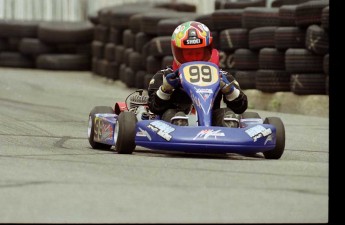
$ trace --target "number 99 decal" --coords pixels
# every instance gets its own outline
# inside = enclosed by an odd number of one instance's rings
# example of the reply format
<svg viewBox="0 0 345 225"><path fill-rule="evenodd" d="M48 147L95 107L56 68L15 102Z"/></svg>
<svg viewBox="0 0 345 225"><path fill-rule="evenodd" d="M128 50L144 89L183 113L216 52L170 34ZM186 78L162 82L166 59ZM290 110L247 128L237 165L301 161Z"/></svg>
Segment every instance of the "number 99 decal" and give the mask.
<svg viewBox="0 0 345 225"><path fill-rule="evenodd" d="M213 84L216 83L219 78L218 68L208 64L194 64L192 65L188 65L183 68L183 73L186 81L193 84L193 85L204 86L208 86Z"/></svg>

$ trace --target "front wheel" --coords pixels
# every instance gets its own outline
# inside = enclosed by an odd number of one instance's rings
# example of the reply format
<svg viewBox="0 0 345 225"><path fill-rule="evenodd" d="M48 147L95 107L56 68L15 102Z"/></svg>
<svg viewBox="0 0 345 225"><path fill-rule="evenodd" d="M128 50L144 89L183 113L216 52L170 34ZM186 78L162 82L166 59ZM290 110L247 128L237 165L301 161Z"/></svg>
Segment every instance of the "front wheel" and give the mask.
<svg viewBox="0 0 345 225"><path fill-rule="evenodd" d="M115 128L114 134L115 147L116 151L120 154L132 154L136 146L135 141L136 127L137 119L134 113L126 111L122 111L119 115Z"/></svg>
<svg viewBox="0 0 345 225"><path fill-rule="evenodd" d="M264 124L270 124L275 126L276 130L276 144L274 149L272 150L267 151L263 152L264 155L266 159L279 159L282 155L284 151L285 147L285 130L284 125L281 119L277 117L268 117L264 120Z"/></svg>
<svg viewBox="0 0 345 225"><path fill-rule="evenodd" d="M102 144L104 143L99 143L94 141L95 131L96 130L96 136L98 133L100 128L95 123L95 114L104 114L109 113L113 114L115 112L114 111L111 107L107 106L95 106L91 111L89 115L88 130L88 139L91 146L94 149L109 150L112 146L113 145ZM95 128L96 125L96 129Z"/></svg>

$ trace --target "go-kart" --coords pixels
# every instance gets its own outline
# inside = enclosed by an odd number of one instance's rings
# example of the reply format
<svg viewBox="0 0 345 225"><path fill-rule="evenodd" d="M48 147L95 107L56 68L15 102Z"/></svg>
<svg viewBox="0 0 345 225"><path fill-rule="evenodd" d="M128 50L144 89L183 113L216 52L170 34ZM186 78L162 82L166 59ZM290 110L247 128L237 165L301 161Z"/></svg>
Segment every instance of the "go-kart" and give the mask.
<svg viewBox="0 0 345 225"><path fill-rule="evenodd" d="M285 149L285 129L282 120L278 117L268 117L263 120L257 112L245 112L239 115L239 128L212 126L212 108L215 97L220 90L220 78L218 66L210 62L196 61L182 64L179 69L180 85L190 97L193 103L193 108L188 115L189 126L180 126L161 120L159 116L152 113L147 106L148 96L143 94L143 90L139 90L129 95L124 102L116 102L114 108L107 106L97 106L92 109L89 115L88 136L89 143L93 149L110 149L113 145L118 154L132 154L137 145L153 150L176 151L190 153L226 153L253 154L262 152L266 159L280 159Z"/></svg>

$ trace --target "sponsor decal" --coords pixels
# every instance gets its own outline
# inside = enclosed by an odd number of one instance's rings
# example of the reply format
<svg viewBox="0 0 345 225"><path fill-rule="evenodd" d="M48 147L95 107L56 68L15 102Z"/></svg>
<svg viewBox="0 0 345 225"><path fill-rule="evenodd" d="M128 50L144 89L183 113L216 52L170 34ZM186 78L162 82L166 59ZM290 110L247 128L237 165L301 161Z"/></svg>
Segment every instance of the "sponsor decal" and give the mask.
<svg viewBox="0 0 345 225"><path fill-rule="evenodd" d="M196 89L196 93L197 93L201 96L204 101L206 101L210 96L213 92L211 89Z"/></svg>
<svg viewBox="0 0 345 225"><path fill-rule="evenodd" d="M114 133L113 125L109 123L101 117L97 117L95 118L94 131L94 140L96 141L103 142L107 142L107 140L113 141L113 131Z"/></svg>
<svg viewBox="0 0 345 225"><path fill-rule="evenodd" d="M136 136L141 137L147 137L151 142L152 138L147 131L142 129L143 128L139 128L140 132L139 130L136 134Z"/></svg>
<svg viewBox="0 0 345 225"><path fill-rule="evenodd" d="M269 128L266 129L266 128L260 125L257 125L253 127L246 130L245 132L256 142L259 138L269 136L272 134L272 130ZM265 143L265 145L268 140L268 137Z"/></svg>
<svg viewBox="0 0 345 225"><path fill-rule="evenodd" d="M101 137L100 139L105 141L110 140L112 140L113 136L113 126L110 124L106 124L102 126L101 133Z"/></svg>
<svg viewBox="0 0 345 225"><path fill-rule="evenodd" d="M210 137L214 137L212 138L217 139L217 137L222 137L226 135L220 130L216 130L216 131L212 129L205 129L207 130L203 130L198 133L193 139L194 140L199 139L197 138L208 139Z"/></svg>
<svg viewBox="0 0 345 225"><path fill-rule="evenodd" d="M212 89L196 89L196 92L202 94L206 93L209 94L213 93Z"/></svg>
<svg viewBox="0 0 345 225"><path fill-rule="evenodd" d="M202 42L202 40L200 39L194 39L190 40L186 40L185 39L184 44L189 45L195 45L203 43Z"/></svg>
<svg viewBox="0 0 345 225"><path fill-rule="evenodd" d="M165 140L170 141L172 137L172 136L169 134L175 130L175 128L161 121L158 120L151 123L147 126L149 128L158 135L165 139Z"/></svg>

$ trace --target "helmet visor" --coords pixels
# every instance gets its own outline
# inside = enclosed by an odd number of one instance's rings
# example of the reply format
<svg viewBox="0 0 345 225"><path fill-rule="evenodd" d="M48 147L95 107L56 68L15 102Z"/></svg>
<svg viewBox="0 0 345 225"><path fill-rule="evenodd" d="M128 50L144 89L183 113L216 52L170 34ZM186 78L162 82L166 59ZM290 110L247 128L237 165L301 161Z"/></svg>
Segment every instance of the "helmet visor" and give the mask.
<svg viewBox="0 0 345 225"><path fill-rule="evenodd" d="M175 47L173 53L175 58L180 64L193 61L207 61L209 60L211 56L212 50L211 46L205 46L207 47L197 48L186 48L184 49Z"/></svg>

